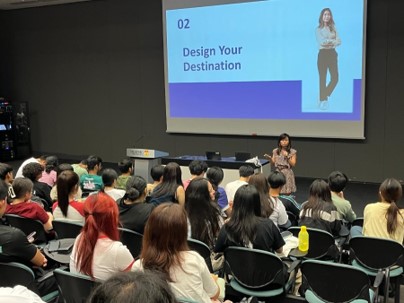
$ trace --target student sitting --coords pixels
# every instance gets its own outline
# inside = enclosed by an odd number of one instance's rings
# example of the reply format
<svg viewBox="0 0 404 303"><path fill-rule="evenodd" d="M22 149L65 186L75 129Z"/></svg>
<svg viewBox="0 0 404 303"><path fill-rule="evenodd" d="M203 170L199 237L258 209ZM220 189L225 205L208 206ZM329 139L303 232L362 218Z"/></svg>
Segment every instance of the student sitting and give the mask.
<svg viewBox="0 0 404 303"><path fill-rule="evenodd" d="M116 188L124 190L126 190L126 184L128 180L133 173L133 162L129 159L124 159L123 161L118 163L118 167L121 173L117 179Z"/></svg>
<svg viewBox="0 0 404 303"><path fill-rule="evenodd" d="M303 203L300 215L299 225L324 230L335 236L338 236L341 229L342 221L336 208L332 202L331 197L331 192L327 183L322 180L318 179L313 181L309 189L309 198L307 202Z"/></svg>
<svg viewBox="0 0 404 303"><path fill-rule="evenodd" d="M119 216L117 204L112 198L103 192L89 196L84 203L85 224L80 234L75 241L72 253L70 256L70 271L76 273L81 273L99 280L105 280L117 272L129 271L134 263L134 259L129 250L119 240L119 232L118 228Z"/></svg>
<svg viewBox="0 0 404 303"><path fill-rule="evenodd" d="M103 190L105 193L112 197L115 201L122 198L124 196L125 192L124 190L116 188L117 180L118 176L116 171L113 169L108 168L103 171L102 176L102 181L104 185Z"/></svg>
<svg viewBox="0 0 404 303"><path fill-rule="evenodd" d="M119 218L121 223L124 228L127 228L143 234L145 225L151 213L154 208L154 205L149 203L145 203L147 190L146 187L146 182L144 178L140 176L133 176L128 179L127 183L127 187L125 195L121 199L117 200L119 211Z"/></svg>
<svg viewBox="0 0 404 303"><path fill-rule="evenodd" d="M52 229L52 223L53 217L51 213L47 213L40 205L30 200L32 196L33 186L32 181L27 178L16 178L13 183L13 187L15 195L16 196L13 200L7 207L5 213L8 214L12 214L31 219L41 221L44 227L45 232L49 233Z"/></svg>
<svg viewBox="0 0 404 303"><path fill-rule="evenodd" d="M75 198L79 189L79 179L78 175L74 172L69 170L65 170L59 174L57 181L57 191L58 201L53 204L53 211L54 219L59 220L70 220L79 222L84 223L84 205L82 202L78 202Z"/></svg>

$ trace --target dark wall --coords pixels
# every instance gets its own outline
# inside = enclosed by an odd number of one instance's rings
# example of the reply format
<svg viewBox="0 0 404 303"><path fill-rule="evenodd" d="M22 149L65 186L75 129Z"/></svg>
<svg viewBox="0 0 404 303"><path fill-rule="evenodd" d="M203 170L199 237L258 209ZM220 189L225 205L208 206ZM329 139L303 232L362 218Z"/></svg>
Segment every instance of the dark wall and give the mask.
<svg viewBox="0 0 404 303"><path fill-rule="evenodd" d="M134 1L130 0L99 0L76 4L0 12L0 34L3 44L1 51L0 92L15 101L26 101L30 104L33 149L37 151L61 153L71 155L98 154L108 161L117 161L125 156L125 149L134 145L167 151L173 156L185 154L203 154L205 150L220 150L222 154L230 156L237 150L244 150L260 156L275 147L276 138L199 135L166 134L164 88L161 0ZM294 139L294 146L298 151L298 164L295 170L297 176L324 177L334 169L344 170L353 180L379 182L389 175L404 180L404 142L402 117L404 113L404 96L402 88L404 84L404 20L402 16L404 0L369 0L368 7L366 94L366 140L352 140Z"/></svg>

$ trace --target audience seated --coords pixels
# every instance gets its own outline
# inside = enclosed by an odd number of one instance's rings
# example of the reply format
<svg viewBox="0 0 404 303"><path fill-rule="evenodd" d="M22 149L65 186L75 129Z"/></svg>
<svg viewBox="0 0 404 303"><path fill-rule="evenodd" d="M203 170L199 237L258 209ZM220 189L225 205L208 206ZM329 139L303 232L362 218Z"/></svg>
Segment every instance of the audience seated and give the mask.
<svg viewBox="0 0 404 303"><path fill-rule="evenodd" d="M81 160L81 162L79 163L72 164L72 167L75 173L81 178L81 176L88 173L87 169L88 169L87 163L87 159L83 159L85 160Z"/></svg>
<svg viewBox="0 0 404 303"><path fill-rule="evenodd" d="M27 178L16 178L13 183L13 187L15 195L16 196L11 203L7 206L5 214L13 214L18 215L22 217L29 218L35 220L39 220L44 226L45 232L50 232L52 229L52 223L53 217L51 213L47 212L37 203L31 201L32 194L33 188L33 184L31 180Z"/></svg>
<svg viewBox="0 0 404 303"><path fill-rule="evenodd" d="M90 196L85 200L84 205L85 223L80 235L76 238L70 258L70 271L76 273L81 273L99 280L105 280L115 273L130 270L134 262L134 258L126 247L119 240L119 233L118 228L119 214L116 202L109 196L102 192Z"/></svg>
<svg viewBox="0 0 404 303"><path fill-rule="evenodd" d="M87 161L87 165L88 173L82 174L80 178L80 185L84 193L85 192L92 192L96 191L101 190L103 186L102 177L98 175L102 168L102 160L99 156L93 155L92 155L88 157Z"/></svg>
<svg viewBox="0 0 404 303"><path fill-rule="evenodd" d="M228 246L239 246L246 247L268 251L282 253L285 242L282 237L279 230L271 219L262 217L260 197L258 190L252 185L247 184L240 187L235 193L232 214L229 221L224 224L219 233L214 252L223 252Z"/></svg>
<svg viewBox="0 0 404 303"><path fill-rule="evenodd" d="M309 189L309 197L307 202L303 203L301 212L300 213L300 218L299 225L324 230L335 236L339 236L342 222L338 212L331 199L331 193L328 185L325 181L318 179L314 180Z"/></svg>
<svg viewBox="0 0 404 303"><path fill-rule="evenodd" d="M57 176L56 169L59 165L57 156L47 156L45 162L45 169L42 173L42 175L39 181L47 184L51 188L55 185Z"/></svg>
<svg viewBox="0 0 404 303"><path fill-rule="evenodd" d="M117 200L119 211L119 218L120 222L124 228L130 229L143 234L145 225L151 213L154 208L154 204L146 203L145 202L147 190L147 184L144 178L140 176L133 176L128 179L126 185L127 187L125 195L121 199Z"/></svg>
<svg viewBox="0 0 404 303"><path fill-rule="evenodd" d="M356 219L356 215L352 208L352 207L349 201L345 199L343 191L348 183L348 177L343 173L338 171L334 171L329 175L328 179L328 183L331 191L331 195L333 203L337 209L342 219L348 222L352 223Z"/></svg>
<svg viewBox="0 0 404 303"><path fill-rule="evenodd" d="M222 212L223 212L228 216L230 216L231 210L228 203L228 200L226 192L224 188L219 186L223 180L224 176L224 173L222 168L215 166L217 167L212 167L207 170L206 176L209 181L215 190L215 200L219 206Z"/></svg>
<svg viewBox="0 0 404 303"><path fill-rule="evenodd" d="M23 177L30 179L33 183L33 196L40 198L43 203L46 210L50 211L52 204L52 200L50 194L51 188L45 183L38 181L42 175L43 167L38 163L32 162L24 166L23 171Z"/></svg>
<svg viewBox="0 0 404 303"><path fill-rule="evenodd" d="M188 216L191 238L204 242L210 249L213 249L221 226L223 225L223 219L221 216L220 210L218 206L214 201L215 197L215 192L212 186L208 180L204 178L199 177L193 179L185 192L185 209Z"/></svg>
<svg viewBox="0 0 404 303"><path fill-rule="evenodd" d="M15 178L18 178L23 177L23 168L29 163L40 163L43 168L45 167L46 159L46 155L42 155L37 158L33 157L27 159L22 163L18 169L16 175L15 173Z"/></svg>
<svg viewBox="0 0 404 303"><path fill-rule="evenodd" d="M279 228L284 227L289 227L288 216L286 212L285 208L282 202L278 198L278 196L271 196L269 186L267 179L263 173L257 173L251 176L248 183L255 186L258 191L260 196L261 206L261 215L262 217L271 219Z"/></svg>
<svg viewBox="0 0 404 303"><path fill-rule="evenodd" d="M158 270L163 273L171 288L177 298L189 299L198 302L211 303L211 299L215 300L219 297L220 291L219 287L210 273L204 259L197 252L189 250L187 242L187 216L184 208L176 204L170 203L163 203L154 209L146 225L143 240L141 258L134 263L133 270Z"/></svg>
<svg viewBox="0 0 404 303"><path fill-rule="evenodd" d="M163 176L164 170L164 166L162 165L156 165L151 168L150 174L153 180L153 183L151 183L147 184L147 196L150 196L152 192L157 185L161 183Z"/></svg>
<svg viewBox="0 0 404 303"><path fill-rule="evenodd" d="M393 178L385 179L380 186L379 191L380 202L372 203L365 206L364 213L364 219L363 230L358 226L353 226L351 229L351 235L354 236L361 235L380 238L389 239L399 242L401 245L404 241L404 210L398 208L397 202L402 198L402 187L399 181Z"/></svg>
<svg viewBox="0 0 404 303"><path fill-rule="evenodd" d="M15 199L15 195L12 187L12 183L14 179L13 172L13 167L10 165L6 163L0 163L0 178L3 182L4 181L8 188L8 194L7 199L9 204L14 197Z"/></svg>
<svg viewBox="0 0 404 303"><path fill-rule="evenodd" d="M124 190L115 188L117 183L118 174L117 173L114 169L108 168L109 169L105 169L102 173L102 181L104 185L103 187L103 191L116 201L116 200L120 199L124 196L125 192Z"/></svg>
<svg viewBox="0 0 404 303"><path fill-rule="evenodd" d="M0 287L0 302L15 303L45 303L38 295L25 287L20 285L17 285L13 287Z"/></svg>
<svg viewBox="0 0 404 303"><path fill-rule="evenodd" d="M185 192L182 183L182 176L180 166L174 162L169 162L164 168L162 182L156 186L151 194L150 199L150 203L157 205L166 202L171 202L178 203L183 206L185 202Z"/></svg>
<svg viewBox="0 0 404 303"><path fill-rule="evenodd" d="M67 163L63 163L59 165L58 166L56 170L57 176L58 177L62 171L69 171L73 172L74 171L72 165ZM51 190L50 196L51 196L52 201L57 201L57 184L55 184ZM80 200L82 196L82 191L80 186L79 185L75 198L76 200Z"/></svg>
<svg viewBox="0 0 404 303"><path fill-rule="evenodd" d="M132 160L128 159L124 159L123 161L118 163L118 167L121 173L118 178L117 181L116 188L124 190L126 190L126 185L127 181L133 173L133 164Z"/></svg>
<svg viewBox="0 0 404 303"><path fill-rule="evenodd" d="M300 206L294 199L293 195L282 195L281 192L282 188L286 183L286 177L282 172L278 171L272 171L268 177L268 181L270 189L269 192L270 197L271 197L282 202L287 212L291 213L294 218L291 222L292 226L298 225L298 220L300 212Z"/></svg>
<svg viewBox="0 0 404 303"><path fill-rule="evenodd" d="M18 262L26 264L27 266L46 267L47 265L47 260L34 244L29 243L25 234L20 230L16 228L4 225L0 225L0 262ZM53 277L37 283L39 292L42 296L56 289L56 283ZM0 218L6 213L6 209L9 208L6 201L7 191L7 185L2 181L0 181ZM30 184L32 190L32 184L30 180L22 178L16 178L18 190L22 187L21 180L25 184ZM40 270L33 268L35 274L39 274ZM0 302L8 302L10 301L2 301L0 294ZM29 203L33 205L38 205L34 203Z"/></svg>
<svg viewBox="0 0 404 303"><path fill-rule="evenodd" d="M80 188L79 183L79 179L78 175L74 172L69 170L65 170L58 175L57 182L57 193L58 201L53 204L53 215L55 220L69 220L76 221L84 223L84 203L76 201L75 197L77 196L78 189Z"/></svg>
<svg viewBox="0 0 404 303"><path fill-rule="evenodd" d="M239 173L240 178L239 179L229 183L225 186L225 189L227 196L230 207L233 203L234 196L237 189L243 185L248 184L248 179L249 181L250 176L254 174L254 170L252 166L246 165L240 166Z"/></svg>
<svg viewBox="0 0 404 303"><path fill-rule="evenodd" d="M206 162L198 160L194 160L190 162L189 167L189 171L191 175L191 178L187 180L183 181L184 190L186 190L189 184L194 178L199 177L204 177L205 174L208 168L208 166L206 163Z"/></svg>
<svg viewBox="0 0 404 303"><path fill-rule="evenodd" d="M169 286L160 273L155 271L147 271L143 272L135 272L119 273L114 275L96 288L94 290L87 302L90 303L153 303L177 303L176 299Z"/></svg>

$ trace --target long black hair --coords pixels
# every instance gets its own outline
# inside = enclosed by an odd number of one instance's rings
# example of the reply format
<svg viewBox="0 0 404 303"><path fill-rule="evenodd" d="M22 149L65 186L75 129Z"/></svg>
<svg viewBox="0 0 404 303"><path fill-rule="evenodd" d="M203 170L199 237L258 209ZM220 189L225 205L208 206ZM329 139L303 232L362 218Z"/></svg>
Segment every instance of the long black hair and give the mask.
<svg viewBox="0 0 404 303"><path fill-rule="evenodd" d="M164 167L163 178L161 183L156 186L151 195L151 197L160 197L166 195L171 195L175 196L178 186L183 186L182 179L182 175L180 167L176 162L170 162Z"/></svg>
<svg viewBox="0 0 404 303"><path fill-rule="evenodd" d="M228 236L229 240L243 246L247 246L255 240L256 234L256 228L258 224L262 219L260 218L261 212L260 196L254 185L242 185L236 192L234 197L232 214L230 220L224 225Z"/></svg>
<svg viewBox="0 0 404 303"><path fill-rule="evenodd" d="M57 178L57 189L58 205L64 217L67 217L67 213L69 205L69 196L78 185L79 183L79 179L78 175L74 172L69 170L65 170L60 173Z"/></svg>
<svg viewBox="0 0 404 303"><path fill-rule="evenodd" d="M316 179L311 183L309 190L309 197L307 202L303 205L302 210L302 220L306 215L309 209L312 213L311 217L316 220L321 218L321 212L324 208L324 203L328 203L332 204L331 193L330 189L326 181L320 179Z"/></svg>
<svg viewBox="0 0 404 303"><path fill-rule="evenodd" d="M220 211L216 203L210 199L209 182L206 178L194 178L189 184L185 192L185 207L191 227L191 237L198 240L202 241L210 247L214 246L216 238L220 228L219 224L220 216Z"/></svg>

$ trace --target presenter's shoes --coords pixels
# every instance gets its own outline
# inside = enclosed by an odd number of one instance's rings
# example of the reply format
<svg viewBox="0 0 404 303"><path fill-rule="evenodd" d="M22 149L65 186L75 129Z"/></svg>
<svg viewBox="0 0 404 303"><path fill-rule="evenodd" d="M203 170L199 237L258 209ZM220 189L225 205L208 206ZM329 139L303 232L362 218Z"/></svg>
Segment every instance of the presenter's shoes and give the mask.
<svg viewBox="0 0 404 303"><path fill-rule="evenodd" d="M322 110L327 110L329 107L328 101L320 101L319 108Z"/></svg>

